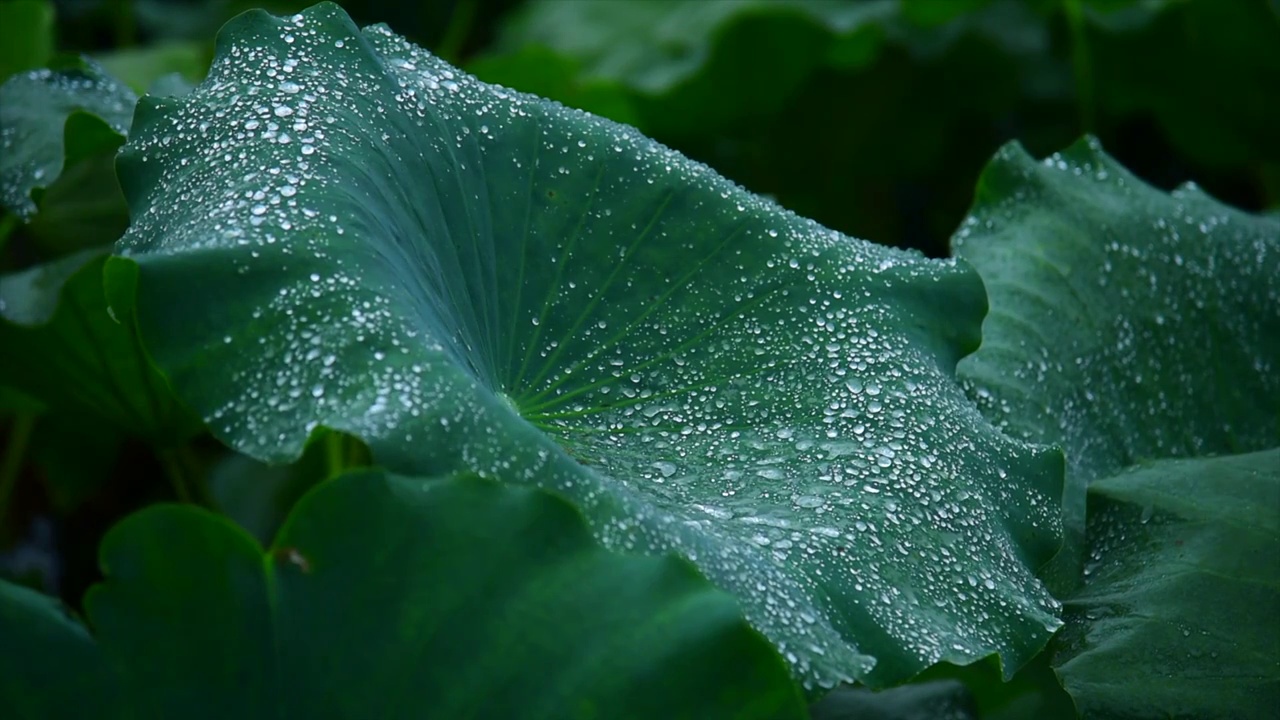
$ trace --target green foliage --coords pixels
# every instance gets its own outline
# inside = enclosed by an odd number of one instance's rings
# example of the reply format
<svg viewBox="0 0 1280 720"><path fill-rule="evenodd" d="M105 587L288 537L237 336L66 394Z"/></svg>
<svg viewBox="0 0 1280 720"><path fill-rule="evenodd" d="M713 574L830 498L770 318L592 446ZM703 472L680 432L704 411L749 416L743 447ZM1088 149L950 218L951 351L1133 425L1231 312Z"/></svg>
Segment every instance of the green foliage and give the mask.
<svg viewBox="0 0 1280 720"><path fill-rule="evenodd" d="M648 0L626 4L532 0L503 23L498 42L472 67L484 81L520 77L523 54L536 50L555 53L578 72L560 83L569 92L548 96L573 105L573 88L610 85L630 106L640 130L707 163L755 190L775 194L785 206L850 234L945 255L947 237L964 215L980 164L1008 139L1018 139L1039 156L1059 149L1084 133L1093 133L1139 173L1171 184L1194 174L1215 194L1225 194L1250 207L1280 203L1280 148L1271 121L1280 111L1280 12L1274 2L1025 0L824 1Z"/></svg>
<svg viewBox="0 0 1280 720"><path fill-rule="evenodd" d="M107 579L85 601L92 636L48 601L1 583L0 632L34 654L29 665L5 668L0 693L21 717L81 717L86 705L99 717L424 717L668 717L799 718L804 709L775 651L742 621L731 598L713 588L686 564L670 558L617 556L596 546L573 507L549 495L468 479L413 480L367 471L325 483L300 501L271 547L265 550L227 519L189 506L156 506L135 515L114 529L103 542L100 559ZM660 688L646 681L660 667L668 678Z"/></svg>
<svg viewBox="0 0 1280 720"><path fill-rule="evenodd" d="M22 717L272 714L308 716L986 718L1266 717L1280 701L1280 473L1280 222L1223 204L1195 186L1159 190L1191 177L1246 209L1280 199L1280 151L1272 134L1280 21L1275 3L1157 2L527 2L508 15L469 1L421 6L373 1L236 16L243 2L82 2L59 5L55 51L51 3L0 1L0 132L0 576L0 600L0 705ZM943 260L850 238L781 207L883 240L956 257ZM352 18L384 21L433 48L428 53L381 25L361 29ZM754 196L718 172L779 197Z"/></svg>

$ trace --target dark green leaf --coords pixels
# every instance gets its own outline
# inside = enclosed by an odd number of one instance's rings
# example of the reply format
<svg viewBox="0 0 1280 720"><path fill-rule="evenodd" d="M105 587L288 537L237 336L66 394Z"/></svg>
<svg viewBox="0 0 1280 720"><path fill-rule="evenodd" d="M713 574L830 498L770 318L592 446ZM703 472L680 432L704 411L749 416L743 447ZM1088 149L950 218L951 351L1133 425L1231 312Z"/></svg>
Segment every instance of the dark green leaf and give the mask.
<svg viewBox="0 0 1280 720"><path fill-rule="evenodd" d="M226 26L209 79L183 99L144 99L119 167L136 222L119 248L139 264L139 322L157 361L221 440L257 458L279 462L295 459L313 428L324 426L359 436L386 467L419 474L467 469L512 482L540 482L579 502L608 547L681 553L742 600L749 619L775 642L810 687L860 676L877 685L900 681L943 658L963 662L998 651L1008 674L1032 656L1057 626L1055 603L1033 574L1057 549L1061 456L1011 441L984 422L951 377L956 360L975 346L985 300L979 279L965 267L852 240L789 213L622 126L475 80L379 27L360 32L336 6L324 4L290 20L249 13Z"/></svg>
<svg viewBox="0 0 1280 720"><path fill-rule="evenodd" d="M1069 619L1055 665L1086 718L1234 718L1272 718L1280 704L1280 505L1280 449L1241 455L1155 462L1093 483L1089 491L1089 558L1084 585L1068 603Z"/></svg>
<svg viewBox="0 0 1280 720"><path fill-rule="evenodd" d="M1096 66L1097 103L1117 118L1146 114L1155 119L1179 153L1211 167L1255 168L1259 162L1280 163L1280 133L1275 132L1275 118L1280 109L1280 52L1280 12L1257 0L1224 3L1216 0L1166 1L1154 6L1143 3L1112 15L1093 13L1087 40Z"/></svg>
<svg viewBox="0 0 1280 720"><path fill-rule="evenodd" d="M501 45L510 53L529 46L548 48L574 61L586 81L614 83L631 91L644 110L644 127L651 132L685 134L695 130L722 127L748 116L764 116L780 110L800 82L830 58L852 67L873 58L884 36L883 23L898 13L894 3L773 2L754 0L745 2L660 0L623 3L540 2L530 3L505 32Z"/></svg>
<svg viewBox="0 0 1280 720"><path fill-rule="evenodd" d="M0 701L10 718L53 720L82 718L88 709L101 718L113 717L111 710L118 704L117 682L111 673L101 651L84 627L71 616L57 601L31 589L0 580L0 635L5 639L0 651Z"/></svg>
<svg viewBox="0 0 1280 720"><path fill-rule="evenodd" d="M594 544L579 513L550 494L469 479L418 481L368 473L349 475L318 487L300 503L268 552L224 518L187 506L155 506L128 518L104 539L101 556L106 581L89 592L85 605L93 636L30 593L0 584L0 632L6 639L0 689L7 708L45 701L75 705L62 713L43 708L38 717L82 717L86 707L97 717L255 718L259 717L800 718L804 708L779 656L742 619L732 598L712 588L685 562L672 558L618 556Z"/></svg>
<svg viewBox="0 0 1280 720"><path fill-rule="evenodd" d="M0 377L0 382L39 400L51 410L77 419L86 424L104 423L114 432L122 432L163 444L181 442L200 430L201 424L177 403L164 380L147 359L134 329L126 294L117 300L118 315L111 317L103 284L104 253L87 251L25 271L0 277Z"/></svg>
<svg viewBox="0 0 1280 720"><path fill-rule="evenodd" d="M1087 483L1147 459L1264 450L1280 440L1280 221L1236 212L1190 186L1168 195L1143 183L1102 152L1094 141L1086 141L1037 163L1017 146L1005 147L981 177L973 213L954 238L955 253L977 266L990 292L992 310L985 323L983 346L958 369L983 411L1011 433L1035 442L1062 444L1069 462L1065 500L1070 557L1059 581L1069 590L1079 568Z"/></svg>

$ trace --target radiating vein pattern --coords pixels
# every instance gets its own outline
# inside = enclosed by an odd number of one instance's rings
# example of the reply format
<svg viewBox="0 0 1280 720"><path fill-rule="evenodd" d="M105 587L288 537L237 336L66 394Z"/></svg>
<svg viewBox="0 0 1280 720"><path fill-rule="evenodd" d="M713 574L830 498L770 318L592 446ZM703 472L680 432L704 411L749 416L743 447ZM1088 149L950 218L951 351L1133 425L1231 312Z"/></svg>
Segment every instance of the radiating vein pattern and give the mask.
<svg viewBox="0 0 1280 720"><path fill-rule="evenodd" d="M140 264L140 323L158 361L219 436L242 451L272 460L291 460L318 424L353 432L391 469L424 474L467 469L507 481L547 484L577 502L608 546L650 553L677 552L738 598L748 619L771 639L810 688L857 677L876 684L902 680L940 659L967 661L998 651L1010 670L1033 655L1058 625L1057 606L1033 574L1057 547L1061 456L1010 440L983 421L951 377L958 358L975 347L986 296L972 270L841 236L775 206L630 129L544 100L476 81L379 26L359 31L336 6L323 5L287 20L249 13L225 28L209 79L184 99L144 100L120 164L135 223L120 247ZM181 322L158 309L180 302L200 321Z"/></svg>

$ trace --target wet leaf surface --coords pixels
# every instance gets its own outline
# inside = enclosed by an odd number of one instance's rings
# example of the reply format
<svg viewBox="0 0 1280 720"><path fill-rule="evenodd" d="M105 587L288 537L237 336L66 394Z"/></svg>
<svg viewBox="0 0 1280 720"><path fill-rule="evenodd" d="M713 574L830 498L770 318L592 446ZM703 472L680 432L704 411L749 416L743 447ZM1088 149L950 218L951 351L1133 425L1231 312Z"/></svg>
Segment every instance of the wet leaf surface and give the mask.
<svg viewBox="0 0 1280 720"><path fill-rule="evenodd" d="M1031 657L1058 625L1057 606L1033 573L1057 549L1061 456L1007 439L984 422L951 377L955 362L975 346L986 297L968 267L852 240L789 213L623 126L475 80L377 26L360 32L336 6L325 4L286 20L252 12L227 25L208 79L184 98L144 98L119 167L135 220L107 276L138 266L139 318L147 344L180 393L230 446L266 461L293 460L314 428L324 425L360 437L382 465L411 474L466 470L556 489L577 503L607 547L654 553L676 551L741 600L748 619L774 642L810 689L857 677L877 685L901 681L938 660L966 661L1000 652L1008 673Z"/></svg>
<svg viewBox="0 0 1280 720"><path fill-rule="evenodd" d="M1280 563L1275 562L1280 543L1280 449L1248 454L1155 462L1097 481L1090 486L1089 552L1083 586L1068 602L1068 621L1053 662L1085 718L1269 718L1280 705Z"/></svg>
<svg viewBox="0 0 1280 720"><path fill-rule="evenodd" d="M1141 182L1088 140L1038 162L1014 145L1005 148L982 176L973 213L953 239L955 254L976 266L990 293L992 310L983 327L983 346L960 364L959 373L984 413L1009 433L1035 442L1062 444L1068 459L1065 517L1072 561L1061 568L1064 587L1072 586L1081 558L1087 484L1144 460L1268 449L1280 440L1280 221L1235 211L1191 186L1167 194Z"/></svg>

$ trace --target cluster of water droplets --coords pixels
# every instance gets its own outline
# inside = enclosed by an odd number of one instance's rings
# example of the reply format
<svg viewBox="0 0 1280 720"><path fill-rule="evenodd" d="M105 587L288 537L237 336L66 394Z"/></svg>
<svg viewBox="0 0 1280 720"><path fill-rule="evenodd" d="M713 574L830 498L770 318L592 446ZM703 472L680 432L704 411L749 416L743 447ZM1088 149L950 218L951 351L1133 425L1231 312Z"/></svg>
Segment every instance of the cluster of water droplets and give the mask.
<svg viewBox="0 0 1280 720"><path fill-rule="evenodd" d="M332 5L284 20L251 15L233 22L209 78L186 99L148 100L121 164L143 199L121 248L152 274L185 273L227 293L207 315L211 328L178 332L199 352L201 374L216 368L229 382L201 383L191 399L218 433L252 455L288 460L318 423L352 432L368 441L380 463L399 471L429 473L465 467L488 476L554 486L582 506L600 538L614 548L680 553L741 600L747 618L773 640L808 685L829 685L868 674L877 658L882 679L900 679L940 659L969 660L997 651L1025 659L1056 626L1058 607L1030 570L1047 557L1058 527L1052 458L993 432L949 377L959 344L981 317L981 285L963 268L848 239L795 216L625 127L530 96L478 82L379 26L360 32ZM196 369L175 368L177 385Z"/></svg>
<svg viewBox="0 0 1280 720"><path fill-rule="evenodd" d="M27 220L38 210L30 196L33 189L50 185L62 173L64 157L64 124L69 115L78 110L93 114L122 136L127 134L133 110L138 98L130 88L106 74L92 61L82 59L83 68L63 70L37 69L14 75L0 85L0 205L14 212Z"/></svg>

